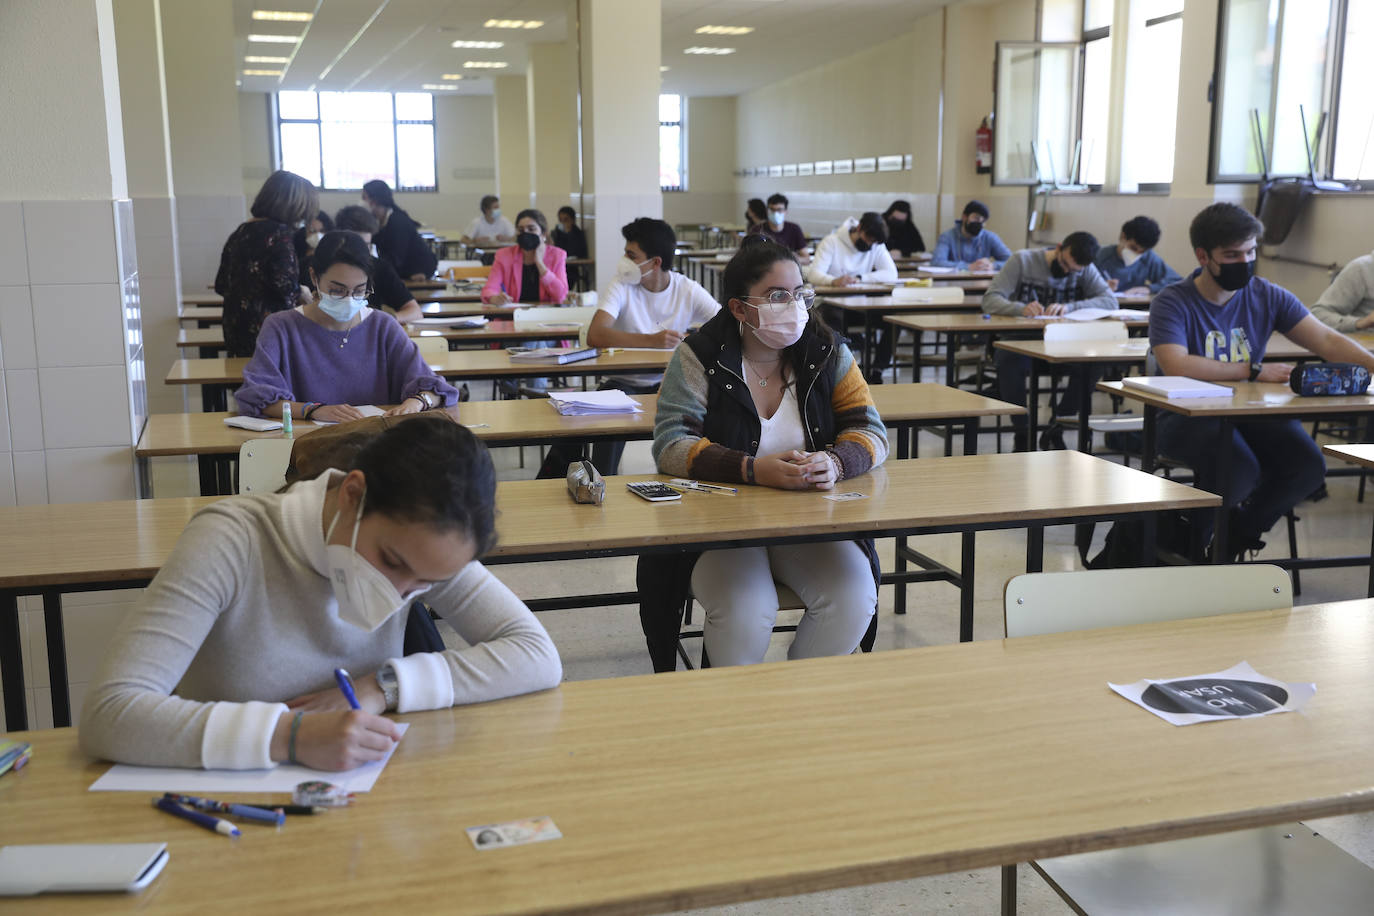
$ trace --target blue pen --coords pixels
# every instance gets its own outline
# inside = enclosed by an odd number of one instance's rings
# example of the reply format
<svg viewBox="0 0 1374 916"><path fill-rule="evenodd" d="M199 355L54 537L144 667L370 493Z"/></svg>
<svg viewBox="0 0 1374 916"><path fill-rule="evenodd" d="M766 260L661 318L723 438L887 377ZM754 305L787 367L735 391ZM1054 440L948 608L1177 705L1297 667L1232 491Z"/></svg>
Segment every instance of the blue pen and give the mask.
<svg viewBox="0 0 1374 916"><path fill-rule="evenodd" d="M342 668L336 668L334 672L339 688L352 709L357 710L362 709L357 698L351 678L348 672Z"/></svg>
<svg viewBox="0 0 1374 916"><path fill-rule="evenodd" d="M253 821L281 826L286 821L284 812L246 805L222 802L210 799L164 792L164 799L192 807L205 812L229 814Z"/></svg>
<svg viewBox="0 0 1374 916"><path fill-rule="evenodd" d="M153 800L153 805L162 811L189 821L213 832L234 837L240 836L241 832L235 825L228 821L186 808L167 798L158 798Z"/></svg>

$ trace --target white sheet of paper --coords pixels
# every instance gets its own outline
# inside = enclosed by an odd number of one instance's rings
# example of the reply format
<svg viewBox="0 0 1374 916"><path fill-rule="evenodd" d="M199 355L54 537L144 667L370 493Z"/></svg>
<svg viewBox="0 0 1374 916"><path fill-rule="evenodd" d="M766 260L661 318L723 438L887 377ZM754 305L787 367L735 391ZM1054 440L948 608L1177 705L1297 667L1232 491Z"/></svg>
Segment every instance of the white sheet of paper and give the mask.
<svg viewBox="0 0 1374 916"><path fill-rule="evenodd" d="M315 780L325 781L356 793L369 792L394 753L399 741L383 760L343 772L321 771L299 765L285 764L266 770L212 770L171 767L153 767L115 764L90 786L89 791L136 791L154 793L171 792L207 796L219 793L241 792L260 793L291 793L299 782ZM404 735L410 723L397 723L398 730Z"/></svg>
<svg viewBox="0 0 1374 916"><path fill-rule="evenodd" d="M382 416L386 413L382 408L372 405L355 405L356 408L363 417L373 417ZM313 419L309 421L314 423L318 426L329 426L336 425L335 421Z"/></svg>
<svg viewBox="0 0 1374 916"><path fill-rule="evenodd" d="M1310 682L1288 683L1258 673L1247 662L1243 661L1223 671L1200 675L1163 679L1146 679L1130 684L1107 684L1112 691L1165 721L1178 726L1239 718L1248 718L1299 710L1315 695L1316 685Z"/></svg>
<svg viewBox="0 0 1374 916"><path fill-rule="evenodd" d="M431 326L444 327L481 327L486 325L489 319L484 316L469 316L467 317L423 317L407 322L410 324L425 327Z"/></svg>
<svg viewBox="0 0 1374 916"><path fill-rule="evenodd" d="M951 267L935 266L924 264L918 268L919 271L929 274L946 274L954 272L955 269Z"/></svg>

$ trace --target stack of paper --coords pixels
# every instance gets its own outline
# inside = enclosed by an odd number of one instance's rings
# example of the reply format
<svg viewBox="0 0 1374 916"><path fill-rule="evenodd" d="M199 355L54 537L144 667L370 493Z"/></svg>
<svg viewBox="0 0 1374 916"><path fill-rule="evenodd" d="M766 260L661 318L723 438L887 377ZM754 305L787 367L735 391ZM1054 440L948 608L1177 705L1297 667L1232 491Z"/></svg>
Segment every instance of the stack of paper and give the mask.
<svg viewBox="0 0 1374 916"><path fill-rule="evenodd" d="M1234 389L1227 387L1180 376L1148 376L1146 377L1128 377L1123 379L1124 385L1170 399L1195 398L1231 398L1234 394Z"/></svg>
<svg viewBox="0 0 1374 916"><path fill-rule="evenodd" d="M408 323L423 327L435 326L475 328L485 326L489 319L484 316L470 316L466 317L422 317Z"/></svg>
<svg viewBox="0 0 1374 916"><path fill-rule="evenodd" d="M642 412L642 405L617 388L600 391L549 391L549 402L561 415L570 416L634 413Z"/></svg>

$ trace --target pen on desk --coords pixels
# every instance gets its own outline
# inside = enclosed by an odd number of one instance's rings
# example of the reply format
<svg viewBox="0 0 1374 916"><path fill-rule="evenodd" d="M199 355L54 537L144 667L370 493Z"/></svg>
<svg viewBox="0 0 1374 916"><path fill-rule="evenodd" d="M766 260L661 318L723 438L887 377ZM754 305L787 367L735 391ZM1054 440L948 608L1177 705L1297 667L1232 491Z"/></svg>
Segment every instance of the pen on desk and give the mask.
<svg viewBox="0 0 1374 916"><path fill-rule="evenodd" d="M352 709L357 710L362 709L357 698L351 678L348 672L342 668L336 668L334 674L339 688Z"/></svg>
<svg viewBox="0 0 1374 916"><path fill-rule="evenodd" d="M172 793L164 793L164 799L207 812L233 815L253 821L281 826L285 820L285 813L264 807L222 802L216 800Z"/></svg>
<svg viewBox="0 0 1374 916"><path fill-rule="evenodd" d="M184 807L166 798L158 798L153 800L153 805L164 812L191 822L211 831L224 835L234 837L240 836L241 832L235 825L228 821Z"/></svg>
<svg viewBox="0 0 1374 916"><path fill-rule="evenodd" d="M32 754L31 744L24 742L18 742L0 752L0 775L13 771L17 771L23 768L31 758Z"/></svg>
<svg viewBox="0 0 1374 916"><path fill-rule="evenodd" d="M738 495L738 488L704 483L698 481L686 479L675 478L669 482L669 486L678 487L682 489L697 490L707 492L716 492L733 494Z"/></svg>
<svg viewBox="0 0 1374 916"><path fill-rule="evenodd" d="M291 816L298 815L314 815L326 813L329 809L325 806L309 805L283 804L268 802L258 802L250 806L270 811L278 811L285 815Z"/></svg>

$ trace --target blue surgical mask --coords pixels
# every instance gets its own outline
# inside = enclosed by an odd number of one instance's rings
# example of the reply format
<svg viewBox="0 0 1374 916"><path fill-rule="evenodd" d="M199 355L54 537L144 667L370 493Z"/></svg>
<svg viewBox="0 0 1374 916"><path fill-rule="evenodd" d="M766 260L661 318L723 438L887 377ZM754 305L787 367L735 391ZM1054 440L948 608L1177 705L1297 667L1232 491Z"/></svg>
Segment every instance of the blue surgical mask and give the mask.
<svg viewBox="0 0 1374 916"><path fill-rule="evenodd" d="M368 302L367 297L355 298L346 296L338 297L322 294L318 306L329 316L339 322L349 322L358 315Z"/></svg>

